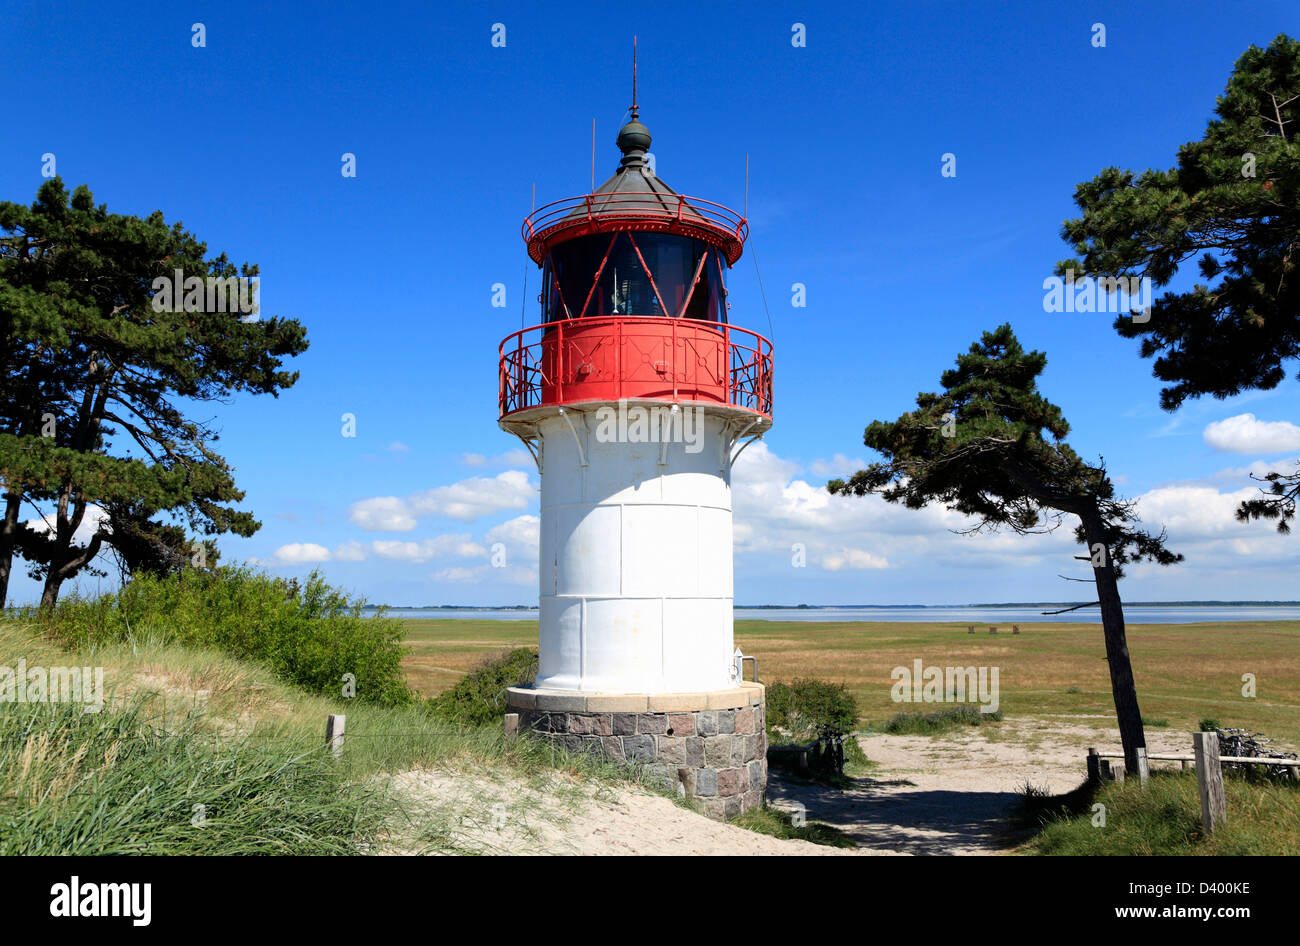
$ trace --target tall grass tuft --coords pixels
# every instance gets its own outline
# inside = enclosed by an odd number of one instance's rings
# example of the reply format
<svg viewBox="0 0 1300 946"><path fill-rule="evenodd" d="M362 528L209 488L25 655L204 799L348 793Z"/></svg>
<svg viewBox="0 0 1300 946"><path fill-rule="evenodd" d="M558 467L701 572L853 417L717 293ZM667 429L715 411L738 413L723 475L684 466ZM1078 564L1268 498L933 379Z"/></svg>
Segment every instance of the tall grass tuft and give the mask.
<svg viewBox="0 0 1300 946"><path fill-rule="evenodd" d="M172 719L150 718L142 702L136 700L91 714L72 704L0 704L0 855L201 854L356 854L378 839L394 807L380 786L346 779L325 749L215 737L195 715Z"/></svg>

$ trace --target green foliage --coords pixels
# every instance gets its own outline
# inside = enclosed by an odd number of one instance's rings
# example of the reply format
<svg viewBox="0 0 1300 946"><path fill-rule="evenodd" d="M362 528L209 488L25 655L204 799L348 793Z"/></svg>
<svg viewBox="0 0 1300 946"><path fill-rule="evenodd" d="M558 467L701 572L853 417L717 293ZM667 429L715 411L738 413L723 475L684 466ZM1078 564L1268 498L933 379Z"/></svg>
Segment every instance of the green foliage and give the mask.
<svg viewBox="0 0 1300 946"><path fill-rule="evenodd" d="M509 687L533 683L538 669L538 653L535 649L517 648L495 657L488 658L448 690L428 701L428 708L435 718L472 725L488 725L499 724L505 712L505 690Z"/></svg>
<svg viewBox="0 0 1300 946"><path fill-rule="evenodd" d="M1144 322L1120 315L1114 325L1123 337L1141 339L1141 357L1154 359L1153 374L1162 381L1161 404L1168 411L1205 394L1221 399L1252 389L1269 390L1281 383L1300 352L1300 41L1280 33L1265 50L1252 45L1238 60L1201 139L1180 146L1174 168L1136 173L1111 166L1077 188L1073 199L1084 215L1065 221L1062 234L1080 257L1057 263L1057 272L1108 278L1146 277L1163 287L1193 258L1203 281L1180 293L1167 292L1155 300ZM1300 493L1300 468L1252 477L1265 483L1259 497L1240 503L1237 520L1276 519L1279 532L1289 532Z"/></svg>
<svg viewBox="0 0 1300 946"><path fill-rule="evenodd" d="M1063 440L1070 428L1061 411L1038 391L1037 379L1047 365L1044 353L1024 350L1008 323L982 335L941 377L943 392L917 394L917 409L889 422L874 420L865 431L863 443L887 458L856 473L849 481L833 480L826 486L831 493L861 496L876 492L885 499L917 510L935 502L978 520L972 531L994 531L1003 526L1021 534L1052 529L1066 512L1080 517L1077 539L1086 545L1105 544L1114 576L1121 577L1123 565L1143 558L1169 565L1183 558L1165 549L1163 533L1156 537L1130 525L1138 520L1130 503L1117 499L1104 467L1086 464Z"/></svg>
<svg viewBox="0 0 1300 946"><path fill-rule="evenodd" d="M1138 173L1111 167L1077 188L1074 199L1084 216L1066 221L1062 235L1082 258L1059 262L1057 270L1097 276L1149 276L1157 286L1165 286L1186 262L1196 257L1201 277L1218 282L1155 299L1148 322L1136 322L1122 315L1115 323L1122 336L1142 338L1142 357L1155 357L1154 374L1168 384L1161 396L1163 406L1172 410L1189 397L1227 397L1251 388L1272 389L1285 377L1285 364L1300 355L1300 287L1295 278L1300 259L1300 56L1300 42L1282 33L1265 50L1252 45L1239 59L1202 138L1179 147L1176 168Z"/></svg>
<svg viewBox="0 0 1300 946"><path fill-rule="evenodd" d="M294 384L297 374L281 370L283 360L307 350L305 331L296 320L249 318L207 303L204 279L255 278L256 265L234 266L223 253L209 259L206 245L157 211L144 218L109 213L83 184L70 194L58 177L43 182L32 205L0 202L0 465L5 519L0 534L0 598L4 597L13 554L26 558L34 578L45 579L44 604L53 604L62 582L87 567L104 543L112 544L117 534L106 524L96 529L87 547L71 541L93 504L147 519L163 511L201 534L251 534L260 526L250 512L232 507L243 498L227 462L211 448L218 436L210 421L191 420L184 411L197 402L225 401L236 392L276 395ZM172 281L176 272L199 287L179 305L158 305L157 280ZM52 531L41 533L21 527L18 510L28 504L55 510Z"/></svg>
<svg viewBox="0 0 1300 946"><path fill-rule="evenodd" d="M1215 731L1221 728L1219 720L1214 718L1204 718L1199 721L1199 731L1206 732Z"/></svg>
<svg viewBox="0 0 1300 946"><path fill-rule="evenodd" d="M1001 710L990 713L982 713L978 704L960 703L929 713L922 713L917 711L897 713L882 725L882 731L895 735L936 735L961 726L979 726L985 723L1002 721L1004 717Z"/></svg>
<svg viewBox="0 0 1300 946"><path fill-rule="evenodd" d="M357 700L395 706L413 700L401 670L403 627L399 620L361 615L364 600L350 600L345 593L328 585L317 571L300 587L296 580L287 582L244 567L223 567L214 572L191 570L162 577L139 575L119 592L92 598L67 598L51 610L23 613L24 618L38 622L60 643L73 648L92 648L122 641L146 640L217 649L236 657L262 661L283 679L316 693L340 697L347 673L355 676Z"/></svg>
<svg viewBox="0 0 1300 946"><path fill-rule="evenodd" d="M1170 724L1168 719L1143 716L1142 721L1144 726L1156 728L1167 728Z"/></svg>
<svg viewBox="0 0 1300 946"><path fill-rule="evenodd" d="M193 717L152 719L138 702L87 714L79 704L0 704L0 855L355 854L380 837L393 804L381 791L360 780L346 780L322 747L309 751L244 740L219 741Z"/></svg>
<svg viewBox="0 0 1300 946"><path fill-rule="evenodd" d="M769 732L777 727L796 741L815 738L820 726L829 726L841 732L849 733L856 727L858 716L856 701L844 683L835 684L812 678L797 678L790 683L774 682L766 685L766 719Z"/></svg>

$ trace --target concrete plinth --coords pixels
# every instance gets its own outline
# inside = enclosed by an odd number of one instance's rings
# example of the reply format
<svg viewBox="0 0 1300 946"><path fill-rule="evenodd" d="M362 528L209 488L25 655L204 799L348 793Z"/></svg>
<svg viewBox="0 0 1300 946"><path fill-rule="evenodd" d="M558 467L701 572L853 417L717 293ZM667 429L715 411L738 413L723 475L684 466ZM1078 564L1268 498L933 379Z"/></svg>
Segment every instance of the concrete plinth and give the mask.
<svg viewBox="0 0 1300 946"><path fill-rule="evenodd" d="M652 776L691 799L701 813L721 821L762 806L767 780L764 686L747 682L738 688L700 693L648 694L607 694L521 687L507 689L507 712L519 714L519 726L551 739L570 751L594 753L611 760L635 762L647 766Z"/></svg>

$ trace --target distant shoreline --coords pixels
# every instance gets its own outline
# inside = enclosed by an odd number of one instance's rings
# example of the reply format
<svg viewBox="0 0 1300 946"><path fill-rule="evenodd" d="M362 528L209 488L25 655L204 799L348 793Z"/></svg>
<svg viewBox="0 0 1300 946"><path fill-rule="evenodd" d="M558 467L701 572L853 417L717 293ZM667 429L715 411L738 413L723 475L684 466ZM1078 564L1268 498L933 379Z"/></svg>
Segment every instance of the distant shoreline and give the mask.
<svg viewBox="0 0 1300 946"><path fill-rule="evenodd" d="M1076 607L1083 611L1098 606L1082 602L998 602L934 605L903 604L891 605L868 604L824 605L780 605L776 604L756 605L734 604L734 610L896 610L905 609L924 610L928 609L941 610L980 608L1016 609L1049 607L1053 608ZM1160 601L1124 602L1124 609L1161 608L1252 607L1257 608L1280 607L1300 607L1300 601L1289 600L1237 601L1206 600L1202 601ZM537 611L538 607L527 605L497 606L477 606L434 605L416 606L386 605L365 605L362 610L377 610L382 607L389 610L410 611Z"/></svg>

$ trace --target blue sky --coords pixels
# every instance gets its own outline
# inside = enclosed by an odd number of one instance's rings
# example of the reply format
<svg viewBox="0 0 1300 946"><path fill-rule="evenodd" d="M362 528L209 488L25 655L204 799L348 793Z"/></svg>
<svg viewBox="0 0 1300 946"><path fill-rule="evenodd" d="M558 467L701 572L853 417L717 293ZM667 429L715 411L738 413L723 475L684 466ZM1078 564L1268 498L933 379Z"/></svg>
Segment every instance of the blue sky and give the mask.
<svg viewBox="0 0 1300 946"><path fill-rule="evenodd" d="M936 603L1077 598L1078 590L1055 577L1077 567L1066 531L1043 538L953 536L953 517L825 497L824 480L871 458L860 439L870 419L897 417L985 329L1009 320L1025 344L1048 352L1043 390L1064 409L1081 455L1104 455L1119 485L1190 560L1172 569L1136 568L1123 589L1128 599L1296 598L1300 542L1231 521L1250 466L1261 470L1300 454L1299 431L1259 423L1300 423L1300 385L1161 413L1150 366L1101 314L1044 313L1042 281L1070 250L1058 237L1075 185L1106 167L1170 167L1178 145L1200 136L1238 55L1297 25L1286 3L745 4L458 4L98 3L9 3L0 15L0 53L25 93L9 96L0 156L0 197L30 202L48 152L68 186L86 183L116 213L163 211L219 251L262 266L262 312L299 318L312 347L292 364L302 379L279 399L242 397L215 408L222 448L263 527L253 539L222 538L222 555L296 575L320 566L335 583L389 604L535 602L536 472L496 423L496 345L520 324L525 270L531 299L539 281L518 234L535 186L538 204L587 192L594 117L598 184L617 164L613 139L629 105L631 36L639 35L642 118L652 132L658 173L677 190L741 208L748 153L750 229L769 303L777 366L775 427L736 470L736 600L751 603ZM730 273L732 322L769 334L751 252ZM490 569L485 551L498 540L508 548L509 568ZM507 307L491 307L492 284L507 285ZM10 596L28 601L37 589L21 577ZM341 176L342 153L356 154L357 177ZM940 176L942 154L956 155L957 177ZM807 286L807 307L791 306L793 283ZM807 547L807 567L791 565L793 543ZM1093 47L1091 25L1106 24L1106 47ZM356 437L342 437L342 414L356 415ZM806 25L807 46L792 46L792 24ZM193 23L206 27L206 48L191 45ZM505 47L491 45L494 23L505 24Z"/></svg>

